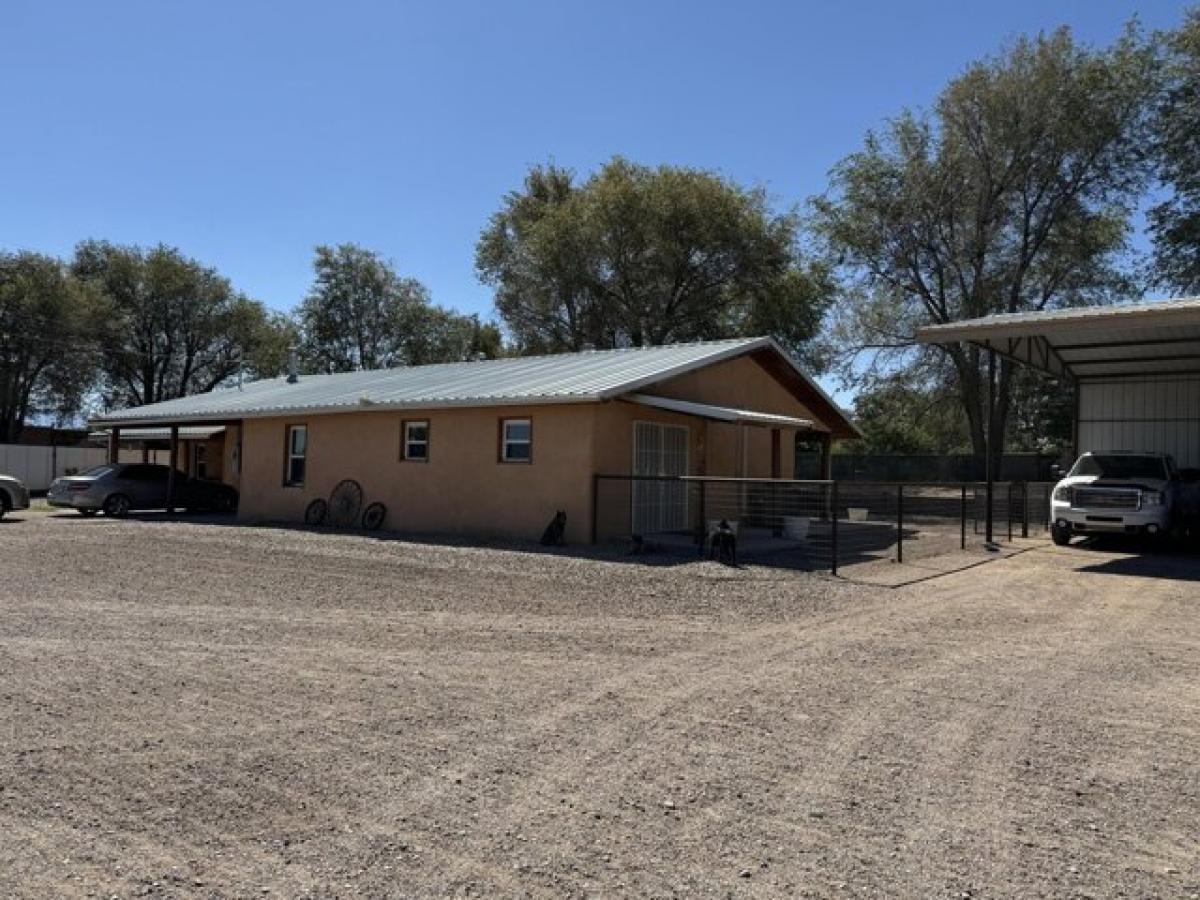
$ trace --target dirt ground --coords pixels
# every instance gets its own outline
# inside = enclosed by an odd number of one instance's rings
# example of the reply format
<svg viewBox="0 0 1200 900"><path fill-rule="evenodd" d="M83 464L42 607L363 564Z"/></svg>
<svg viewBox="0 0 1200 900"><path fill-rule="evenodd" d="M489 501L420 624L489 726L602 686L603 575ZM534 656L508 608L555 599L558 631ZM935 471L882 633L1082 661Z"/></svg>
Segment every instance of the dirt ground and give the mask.
<svg viewBox="0 0 1200 900"><path fill-rule="evenodd" d="M1050 546L899 589L850 584L824 576L695 562L673 565L154 519L115 521L25 513L0 524L0 896L579 896L1200 897L1200 562Z"/></svg>

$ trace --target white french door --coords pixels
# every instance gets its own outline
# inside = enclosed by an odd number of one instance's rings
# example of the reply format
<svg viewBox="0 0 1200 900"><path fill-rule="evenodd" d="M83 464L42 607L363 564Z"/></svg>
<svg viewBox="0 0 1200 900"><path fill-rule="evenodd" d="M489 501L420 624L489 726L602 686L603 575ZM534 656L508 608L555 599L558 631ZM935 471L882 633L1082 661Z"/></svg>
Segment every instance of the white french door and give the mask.
<svg viewBox="0 0 1200 900"><path fill-rule="evenodd" d="M633 472L635 476L671 477L687 475L689 471L689 429L685 426L668 425L646 422L635 422L633 436ZM681 481L636 481L632 481L632 517L633 533L642 535L660 532L686 530L689 526L687 484Z"/></svg>

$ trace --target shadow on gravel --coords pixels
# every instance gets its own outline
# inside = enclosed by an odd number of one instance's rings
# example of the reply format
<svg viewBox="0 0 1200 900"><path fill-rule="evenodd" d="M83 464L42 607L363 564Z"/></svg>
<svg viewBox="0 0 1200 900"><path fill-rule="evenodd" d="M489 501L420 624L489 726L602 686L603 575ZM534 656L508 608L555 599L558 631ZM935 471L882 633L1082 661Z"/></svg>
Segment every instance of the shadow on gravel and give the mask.
<svg viewBox="0 0 1200 900"><path fill-rule="evenodd" d="M1158 578L1182 581L1200 581L1200 555L1194 551L1181 553L1177 550L1159 549L1148 552L1142 546L1136 555L1107 560L1079 567L1078 571L1097 574ZM1115 546L1105 546L1104 549L1117 550Z"/></svg>

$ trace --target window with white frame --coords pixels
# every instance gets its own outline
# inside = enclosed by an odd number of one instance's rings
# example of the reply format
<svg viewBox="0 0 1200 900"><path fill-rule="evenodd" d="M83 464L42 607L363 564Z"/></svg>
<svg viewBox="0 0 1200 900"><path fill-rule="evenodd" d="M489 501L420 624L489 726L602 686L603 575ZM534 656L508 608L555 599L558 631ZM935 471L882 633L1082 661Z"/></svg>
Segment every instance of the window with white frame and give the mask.
<svg viewBox="0 0 1200 900"><path fill-rule="evenodd" d="M284 482L286 486L300 486L304 484L305 476L307 445L307 425L288 425L286 432L286 442Z"/></svg>
<svg viewBox="0 0 1200 900"><path fill-rule="evenodd" d="M427 462L429 458L429 420L409 420L402 423L402 459L406 461Z"/></svg>
<svg viewBox="0 0 1200 900"><path fill-rule="evenodd" d="M501 436L500 461L508 463L530 463L532 459L532 424L530 419L526 418L501 419Z"/></svg>

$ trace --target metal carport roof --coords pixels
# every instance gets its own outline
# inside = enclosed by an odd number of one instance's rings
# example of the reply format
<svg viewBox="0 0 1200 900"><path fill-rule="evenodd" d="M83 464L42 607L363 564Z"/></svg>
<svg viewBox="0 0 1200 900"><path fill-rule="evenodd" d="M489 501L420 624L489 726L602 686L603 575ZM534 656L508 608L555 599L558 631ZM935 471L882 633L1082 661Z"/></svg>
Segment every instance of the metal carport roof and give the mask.
<svg viewBox="0 0 1200 900"><path fill-rule="evenodd" d="M1051 311L996 315L918 329L917 338L922 344L969 342L1049 373L1078 380L1142 377L1149 375L1200 374L1200 297L1175 300L1102 307L1083 307Z"/></svg>

